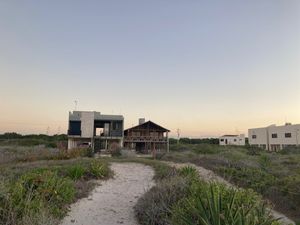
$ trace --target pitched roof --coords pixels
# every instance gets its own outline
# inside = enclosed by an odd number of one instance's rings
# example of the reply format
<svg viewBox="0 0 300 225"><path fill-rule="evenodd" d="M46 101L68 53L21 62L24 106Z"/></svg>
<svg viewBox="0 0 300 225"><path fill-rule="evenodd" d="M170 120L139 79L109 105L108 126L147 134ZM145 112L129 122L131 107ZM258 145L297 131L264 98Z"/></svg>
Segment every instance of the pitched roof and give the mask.
<svg viewBox="0 0 300 225"><path fill-rule="evenodd" d="M222 135L224 136L220 136L223 137L238 137L240 135Z"/></svg>
<svg viewBox="0 0 300 225"><path fill-rule="evenodd" d="M134 126L125 130L126 131L133 129L140 128L138 127L142 128L145 128L145 126L152 125L165 132L169 132L171 131L167 129L149 120L149 121L146 122L142 124Z"/></svg>

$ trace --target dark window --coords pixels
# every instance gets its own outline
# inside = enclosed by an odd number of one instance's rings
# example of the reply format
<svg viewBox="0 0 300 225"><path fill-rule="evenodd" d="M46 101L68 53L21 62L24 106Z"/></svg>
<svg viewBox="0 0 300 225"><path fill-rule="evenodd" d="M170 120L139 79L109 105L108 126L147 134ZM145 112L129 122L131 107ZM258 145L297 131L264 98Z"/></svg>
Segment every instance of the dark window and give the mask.
<svg viewBox="0 0 300 225"><path fill-rule="evenodd" d="M224 142L224 139L219 140L222 142Z"/></svg>
<svg viewBox="0 0 300 225"><path fill-rule="evenodd" d="M238 139L234 139L234 142L238 141L236 140Z"/></svg>
<svg viewBox="0 0 300 225"><path fill-rule="evenodd" d="M272 136L272 138L277 138L277 136L278 138L277 133L273 133Z"/></svg>
<svg viewBox="0 0 300 225"><path fill-rule="evenodd" d="M68 135L81 135L81 121L69 121L69 126Z"/></svg>
<svg viewBox="0 0 300 225"><path fill-rule="evenodd" d="M256 139L258 137L256 135L252 135L252 139Z"/></svg>
<svg viewBox="0 0 300 225"><path fill-rule="evenodd" d="M285 137L287 138L291 138L292 136L292 134L290 133L285 133Z"/></svg>

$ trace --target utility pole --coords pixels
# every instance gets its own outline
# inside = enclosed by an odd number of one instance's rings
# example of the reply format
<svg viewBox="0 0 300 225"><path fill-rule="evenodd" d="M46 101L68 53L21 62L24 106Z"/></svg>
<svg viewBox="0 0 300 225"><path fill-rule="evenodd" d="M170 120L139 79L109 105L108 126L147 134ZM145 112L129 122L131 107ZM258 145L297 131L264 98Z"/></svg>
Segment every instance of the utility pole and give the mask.
<svg viewBox="0 0 300 225"><path fill-rule="evenodd" d="M299 129L296 129L296 146L299 146L299 143L298 140L299 142L298 137L299 133Z"/></svg>
<svg viewBox="0 0 300 225"><path fill-rule="evenodd" d="M50 127L48 126L46 130L46 135L50 136L49 135L50 131Z"/></svg>
<svg viewBox="0 0 300 225"><path fill-rule="evenodd" d="M177 141L177 145L179 145L180 138L180 134L181 132L179 128L177 130L177 139L178 137Z"/></svg>
<svg viewBox="0 0 300 225"><path fill-rule="evenodd" d="M74 102L75 104L74 111L78 110L77 109L78 101L76 99Z"/></svg>

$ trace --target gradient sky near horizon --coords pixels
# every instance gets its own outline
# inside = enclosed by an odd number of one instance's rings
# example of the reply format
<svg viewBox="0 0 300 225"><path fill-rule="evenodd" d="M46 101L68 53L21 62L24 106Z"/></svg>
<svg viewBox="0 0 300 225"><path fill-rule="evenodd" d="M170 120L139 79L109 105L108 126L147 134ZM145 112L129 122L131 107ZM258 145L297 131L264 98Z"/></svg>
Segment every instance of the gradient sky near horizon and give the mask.
<svg viewBox="0 0 300 225"><path fill-rule="evenodd" d="M287 122L300 123L300 1L296 0L211 0L173 0L79 1L75 0L33 1L2 0L0 7L0 133L15 131L21 133L46 133L48 126L50 133L65 133L67 129L68 111L74 110L74 100L78 100L78 110L86 110L99 111L104 114L124 114L126 127L136 124L139 117L144 117L160 124L173 131L172 135L176 135L176 129L180 128L182 136L196 137L217 136L223 134L248 133L246 129Z"/></svg>

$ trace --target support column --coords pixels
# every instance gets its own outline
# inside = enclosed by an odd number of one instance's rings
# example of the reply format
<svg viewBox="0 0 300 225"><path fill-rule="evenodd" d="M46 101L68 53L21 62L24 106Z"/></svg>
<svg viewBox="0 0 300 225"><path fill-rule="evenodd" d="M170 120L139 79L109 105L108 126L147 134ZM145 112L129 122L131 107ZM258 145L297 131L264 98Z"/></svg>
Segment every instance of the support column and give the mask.
<svg viewBox="0 0 300 225"><path fill-rule="evenodd" d="M105 150L108 150L108 140L106 138L105 143Z"/></svg>
<svg viewBox="0 0 300 225"><path fill-rule="evenodd" d="M168 134L169 132L166 133L167 143L167 151L169 154L169 139Z"/></svg>
<svg viewBox="0 0 300 225"><path fill-rule="evenodd" d="M95 149L95 143L94 138L91 138L91 147L94 152Z"/></svg>

